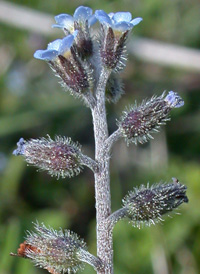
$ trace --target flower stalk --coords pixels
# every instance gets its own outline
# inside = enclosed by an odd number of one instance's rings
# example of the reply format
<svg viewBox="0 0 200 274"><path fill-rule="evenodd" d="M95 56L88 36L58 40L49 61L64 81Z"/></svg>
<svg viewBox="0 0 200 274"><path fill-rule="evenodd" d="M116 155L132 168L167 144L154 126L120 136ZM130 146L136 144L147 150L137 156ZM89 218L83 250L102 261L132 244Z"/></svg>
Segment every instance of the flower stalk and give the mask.
<svg viewBox="0 0 200 274"><path fill-rule="evenodd" d="M96 272L99 274L109 273L113 273L113 256L112 237L108 237L108 234L103 224L104 220L111 214L111 205L110 182L110 177L109 166L110 156L104 145L108 137L108 130L106 114L105 103L105 89L108 78L110 73L107 69L102 69L99 79L96 94L97 101L95 106L92 110L93 123L94 127L95 147L95 159L99 164L100 167L99 172L95 173L95 188L96 210L96 221L97 243L97 255L103 262L105 266L105 270Z"/></svg>

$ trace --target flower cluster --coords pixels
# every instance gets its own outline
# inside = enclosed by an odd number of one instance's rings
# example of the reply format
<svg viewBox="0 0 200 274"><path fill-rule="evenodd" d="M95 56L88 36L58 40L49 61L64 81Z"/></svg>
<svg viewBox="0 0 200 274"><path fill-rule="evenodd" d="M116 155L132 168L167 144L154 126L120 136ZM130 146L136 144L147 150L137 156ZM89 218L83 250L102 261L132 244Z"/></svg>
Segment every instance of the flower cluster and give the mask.
<svg viewBox="0 0 200 274"><path fill-rule="evenodd" d="M17 156L20 155L24 156L27 163L36 166L41 170L47 170L50 175L64 178L73 176L79 174L82 168L81 159L80 160L81 154L80 146L76 143L72 142L70 138L56 137L54 142L49 136L47 138L33 139L25 141L22 137L17 144L18 148L12 153Z"/></svg>
<svg viewBox="0 0 200 274"><path fill-rule="evenodd" d="M161 125L164 125L169 119L169 114L172 109L181 107L184 105L184 101L182 99L176 92L170 91L166 97L164 92L160 97L153 97L148 101L143 101L141 105L137 106L137 104L126 111L124 111L121 120L117 122L122 134L125 138L128 144L132 142L136 144L139 143L144 143L153 138L151 134L154 132L157 132Z"/></svg>
<svg viewBox="0 0 200 274"><path fill-rule="evenodd" d="M47 61L50 66L55 73L61 80L61 84L74 95L84 98L86 93L93 93L94 82L98 79L98 72L100 69L99 63L107 68L115 71L120 70L123 66L125 59L126 40L132 28L142 20L141 18L136 18L132 20L132 15L128 12L121 12L106 14L103 10L98 10L93 14L92 8L80 6L75 11L73 16L66 14L57 15L55 18L56 23L52 27L62 29L66 36L62 39L58 39L48 44L47 49L43 50L37 50L34 55L35 58ZM102 31L99 31L99 36L94 36L93 26L98 20ZM95 46L97 40L99 43L99 49ZM109 98L108 101L116 101ZM114 86L110 88L114 91ZM100 57L100 61L96 59Z"/></svg>
<svg viewBox="0 0 200 274"><path fill-rule="evenodd" d="M140 188L136 188L127 195L123 200L123 205L127 212L126 216L130 219L133 225L139 228L144 225L149 226L158 222L162 221L162 215L170 212L175 209L180 205L185 202L187 203L188 201L186 194L187 187L179 183L177 179L173 178L173 182L170 184L159 184L149 187L148 184L146 188L143 184Z"/></svg>

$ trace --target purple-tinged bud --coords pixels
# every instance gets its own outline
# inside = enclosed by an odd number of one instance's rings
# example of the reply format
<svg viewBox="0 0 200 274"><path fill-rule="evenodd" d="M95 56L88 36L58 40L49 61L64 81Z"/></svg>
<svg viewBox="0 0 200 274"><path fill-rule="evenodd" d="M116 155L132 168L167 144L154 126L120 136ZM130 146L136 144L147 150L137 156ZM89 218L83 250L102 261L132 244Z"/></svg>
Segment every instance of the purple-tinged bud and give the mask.
<svg viewBox="0 0 200 274"><path fill-rule="evenodd" d="M84 28L77 22L74 23L75 29L78 30L78 34L76 38L76 45L78 54L83 60L88 58L89 57L93 54L93 43L90 34L88 25L88 21L86 21L85 28Z"/></svg>
<svg viewBox="0 0 200 274"><path fill-rule="evenodd" d="M73 93L80 94L85 92L89 87L89 82L88 75L86 71L79 60L77 59L72 59L70 60L65 58L64 56L60 55L59 58L60 62L60 66L57 66L53 67L58 75L62 80L64 85Z"/></svg>
<svg viewBox="0 0 200 274"><path fill-rule="evenodd" d="M168 120L169 122L169 113L173 108L177 108L183 106L184 102L180 96L176 93L171 90L165 98L165 92L159 97L153 97L147 101L144 100L141 105L137 106L137 103L127 111L124 111L121 119L118 123L119 128L121 131L127 142L127 144L132 143L136 143L134 144L140 143L142 144L153 138L151 134L154 132L157 132L161 125L165 125Z"/></svg>
<svg viewBox="0 0 200 274"><path fill-rule="evenodd" d="M105 93L106 97L106 100L110 103L117 103L120 98L124 93L123 86L123 84L121 80L118 76L118 75L112 72L107 82L106 87Z"/></svg>
<svg viewBox="0 0 200 274"><path fill-rule="evenodd" d="M41 170L46 170L50 175L63 178L67 177L71 177L79 174L82 168L81 159L81 155L80 145L73 143L70 138L58 137L55 138L55 141L48 136L48 138L33 139L25 141L22 137L17 144L18 148L12 153L15 155L20 155L24 156L27 163L33 165L37 167Z"/></svg>
<svg viewBox="0 0 200 274"><path fill-rule="evenodd" d="M187 187L181 184L180 184L178 180L173 178L173 182L170 184L159 184L149 187L148 184L146 188L143 184L139 189L134 187L134 190L129 193L123 200L123 206L126 210L126 215L131 221L134 226L139 228L144 225L147 226L163 221L162 215L169 213L175 209L184 202L187 203L188 201L186 194Z"/></svg>
<svg viewBox="0 0 200 274"><path fill-rule="evenodd" d="M105 67L118 71L124 68L126 59L127 61L126 52L126 42L131 29L142 21L142 18L136 18L132 20L132 16L130 12L120 12L107 14L102 10L97 10L95 13L96 18L98 19L101 25L102 29L103 36L100 40L100 50L102 62Z"/></svg>
<svg viewBox="0 0 200 274"><path fill-rule="evenodd" d="M49 61L49 64L52 69L55 73L61 80L61 82L62 86L67 88L72 94L76 95L80 95L89 90L90 86L92 82L90 76L91 72L90 68L86 67L82 62L75 51L75 47L71 49L70 54L66 59L66 57L62 55L58 55L58 62L55 62Z"/></svg>
<svg viewBox="0 0 200 274"><path fill-rule="evenodd" d="M124 32L120 37L116 37L114 32L112 28L111 27L105 28L102 25L102 32L103 36L101 38L99 43L100 45L100 49L101 59L104 66L109 69L116 71L116 72L121 70L124 68L126 60L127 60L126 47L126 43L128 36L129 31Z"/></svg>
<svg viewBox="0 0 200 274"><path fill-rule="evenodd" d="M45 227L44 225L35 224L35 228L36 232L28 232L25 243L21 243L16 256L27 258L32 260L36 266L40 267L47 270L52 274L67 273L75 273L79 270L81 270L84 268L84 264L81 260L81 254L86 252L86 245L84 241L78 237L78 235L68 230L61 230L57 231L50 228ZM14 256L15 254L10 253Z"/></svg>

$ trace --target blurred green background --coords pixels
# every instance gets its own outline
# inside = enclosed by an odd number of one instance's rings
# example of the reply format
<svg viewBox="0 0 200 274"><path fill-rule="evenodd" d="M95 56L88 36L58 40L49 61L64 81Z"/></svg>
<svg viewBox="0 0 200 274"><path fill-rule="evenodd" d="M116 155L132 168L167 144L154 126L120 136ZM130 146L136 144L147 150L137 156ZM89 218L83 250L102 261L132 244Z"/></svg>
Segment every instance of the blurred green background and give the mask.
<svg viewBox="0 0 200 274"><path fill-rule="evenodd" d="M79 141L83 146L84 152L93 157L94 153L94 142L90 111L78 101L62 90L46 63L32 58L35 50L45 48L47 43L63 35L61 31L57 30L51 34L42 30L44 26L42 13L53 15L64 13L72 14L79 5L85 5L97 9L103 9L107 12L130 11L134 17L141 16L145 20L134 29L134 37L154 39L159 42L172 44L198 50L200 46L200 7L199 0L175 0L163 1L159 0L73 1L60 0L54 1L41 0L1 1L0 5L8 3L19 5L23 12L22 20L26 17L29 11L23 8L28 8L41 13L40 20L28 21L37 31L24 28L14 14L0 12L0 82L0 235L0 274L38 274L47 272L34 267L30 261L9 256L9 252L16 252L19 245L24 239L25 231L33 228L32 222L39 221L56 229L60 227L73 230L87 241L91 253L96 254L95 233L95 207L93 174L87 168L78 176L71 179L57 180L42 172L37 172L36 168L27 166L22 158L13 156L12 152L16 147L16 143L21 136L26 139L42 137L48 134L52 137L56 135L71 136L73 141ZM121 200L133 186L162 181L170 181L172 177L176 177L188 187L189 204L181 205L180 214L168 219L162 224L140 230L134 228L125 221L118 223L114 230L114 254L115 274L172 273L193 274L200 273L200 107L200 68L182 67L175 64L167 66L139 58L137 54L129 56L128 64L122 75L126 93L116 105L109 104L107 110L110 133L116 129L116 120L125 106L156 94L160 94L165 90L175 90L186 100L183 108L174 110L171 116L173 120L156 135L154 140L143 146L126 146L122 140L114 146L111 164L112 209L116 211L121 205ZM82 273L95 273L89 265ZM190 63L191 59L186 53L184 57ZM15 19L14 26L8 23ZM152 52L153 58L159 52Z"/></svg>

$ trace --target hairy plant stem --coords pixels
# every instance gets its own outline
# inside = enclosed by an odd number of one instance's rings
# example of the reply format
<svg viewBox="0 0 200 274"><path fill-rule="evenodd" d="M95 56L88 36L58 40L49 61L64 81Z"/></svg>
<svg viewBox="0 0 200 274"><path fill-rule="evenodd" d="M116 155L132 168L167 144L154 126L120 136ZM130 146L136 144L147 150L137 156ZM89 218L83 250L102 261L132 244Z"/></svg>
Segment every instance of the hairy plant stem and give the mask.
<svg viewBox="0 0 200 274"><path fill-rule="evenodd" d="M102 261L105 266L104 270L98 270L97 273L100 274L113 274L113 245L112 238L105 223L106 218L111 215L111 206L110 183L110 172L109 168L110 154L106 148L105 143L108 138L108 130L106 114L105 103L105 89L108 78L111 72L103 68L100 74L98 83L96 91L96 104L92 110L93 123L94 127L95 147L95 159L99 165L99 171L95 173L95 188L96 210L96 219L97 225L96 229L97 237L97 255Z"/></svg>

